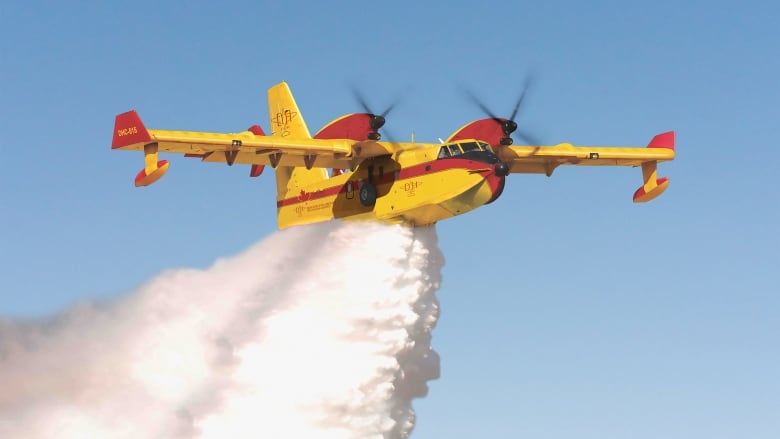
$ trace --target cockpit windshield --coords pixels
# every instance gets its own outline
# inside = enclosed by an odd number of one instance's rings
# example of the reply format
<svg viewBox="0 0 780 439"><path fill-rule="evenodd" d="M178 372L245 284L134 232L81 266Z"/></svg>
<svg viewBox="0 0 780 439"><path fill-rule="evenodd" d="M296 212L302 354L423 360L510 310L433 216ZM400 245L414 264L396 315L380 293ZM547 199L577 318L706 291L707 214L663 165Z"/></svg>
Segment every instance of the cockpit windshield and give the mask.
<svg viewBox="0 0 780 439"><path fill-rule="evenodd" d="M465 142L460 144L461 148L463 149L464 153L467 153L477 151L481 151L480 145L476 142Z"/></svg>
<svg viewBox="0 0 780 439"><path fill-rule="evenodd" d="M494 163L498 161L490 145L484 142L474 141L466 141L459 143L454 143L442 145L438 154L438 159L461 157L467 159L480 161L488 163Z"/></svg>

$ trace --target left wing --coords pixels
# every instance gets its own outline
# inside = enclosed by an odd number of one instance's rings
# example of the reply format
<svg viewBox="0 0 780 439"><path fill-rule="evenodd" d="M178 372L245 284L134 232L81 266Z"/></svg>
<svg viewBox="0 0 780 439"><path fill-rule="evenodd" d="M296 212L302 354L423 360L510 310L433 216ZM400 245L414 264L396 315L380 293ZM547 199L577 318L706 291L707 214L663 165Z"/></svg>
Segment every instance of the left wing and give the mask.
<svg viewBox="0 0 780 439"><path fill-rule="evenodd" d="M574 146L570 144L561 144L554 146L494 146L500 159L508 164L510 173L541 173L550 176L559 165L593 166L642 166L644 184L634 194L634 202L647 202L659 196L668 186L668 178L657 178L657 163L675 159L675 133L670 131L654 137L646 148L604 147Z"/></svg>
<svg viewBox="0 0 780 439"><path fill-rule="evenodd" d="M112 149L133 150L144 151L146 166L136 178L136 186L148 185L158 180L167 170L168 163L164 160L158 161L157 152L180 153L190 157L200 157L207 162L219 162L231 165L236 163L258 165L334 168L348 168L367 158L392 152L380 143L368 140L360 142L348 139L314 139L266 136L258 125L246 131L234 134L146 129L136 111L130 111L116 116L112 145ZM152 178L152 173L158 176Z"/></svg>

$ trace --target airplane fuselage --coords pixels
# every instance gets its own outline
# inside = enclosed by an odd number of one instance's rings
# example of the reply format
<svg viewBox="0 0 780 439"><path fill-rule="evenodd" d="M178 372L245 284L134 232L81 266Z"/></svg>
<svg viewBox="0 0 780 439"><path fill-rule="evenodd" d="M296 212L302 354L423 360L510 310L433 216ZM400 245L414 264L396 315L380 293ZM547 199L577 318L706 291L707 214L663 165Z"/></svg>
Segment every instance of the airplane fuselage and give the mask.
<svg viewBox="0 0 780 439"><path fill-rule="evenodd" d="M402 223L412 225L425 225L468 212L497 198L503 188L505 173L495 170L499 160L486 144L472 141L439 146L400 151L390 156L378 157L364 161L351 172L344 173L305 187L288 197L277 201L279 223L288 226L311 223L333 219L369 219L392 223ZM371 186L372 193L366 194L365 185Z"/></svg>

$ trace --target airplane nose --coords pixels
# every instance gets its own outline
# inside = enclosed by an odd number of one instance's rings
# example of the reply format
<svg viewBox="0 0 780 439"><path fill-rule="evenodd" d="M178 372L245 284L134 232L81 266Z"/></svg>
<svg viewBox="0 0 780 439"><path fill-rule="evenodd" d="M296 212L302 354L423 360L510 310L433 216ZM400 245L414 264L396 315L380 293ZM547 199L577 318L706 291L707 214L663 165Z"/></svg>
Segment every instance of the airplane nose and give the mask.
<svg viewBox="0 0 780 439"><path fill-rule="evenodd" d="M509 171L509 166L504 162L500 162L495 165L495 175L499 177L504 177L508 175Z"/></svg>

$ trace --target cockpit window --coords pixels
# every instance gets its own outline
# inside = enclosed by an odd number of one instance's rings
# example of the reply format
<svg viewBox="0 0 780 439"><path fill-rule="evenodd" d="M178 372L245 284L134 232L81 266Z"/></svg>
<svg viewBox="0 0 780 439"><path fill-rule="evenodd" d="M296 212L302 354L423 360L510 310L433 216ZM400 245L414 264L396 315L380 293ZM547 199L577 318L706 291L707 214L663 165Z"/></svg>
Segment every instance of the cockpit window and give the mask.
<svg viewBox="0 0 780 439"><path fill-rule="evenodd" d="M463 149L464 153L475 152L482 150L476 142L465 142L460 144L461 148Z"/></svg>
<svg viewBox="0 0 780 439"><path fill-rule="evenodd" d="M471 160L483 160L484 157L488 160L493 160L495 159L495 154L489 144L476 140L475 140L458 143L450 143L446 145L442 145L439 149L439 154L437 158L443 159L462 156ZM494 163L493 161L489 163Z"/></svg>
<svg viewBox="0 0 780 439"><path fill-rule="evenodd" d="M483 150L490 152L493 152L492 147L488 144L484 142L479 142L479 144Z"/></svg>
<svg viewBox="0 0 780 439"><path fill-rule="evenodd" d="M481 141L473 140L467 140L460 143L452 143L441 145L438 154L438 159L455 158L481 162L491 164L497 163L498 159L489 144Z"/></svg>

